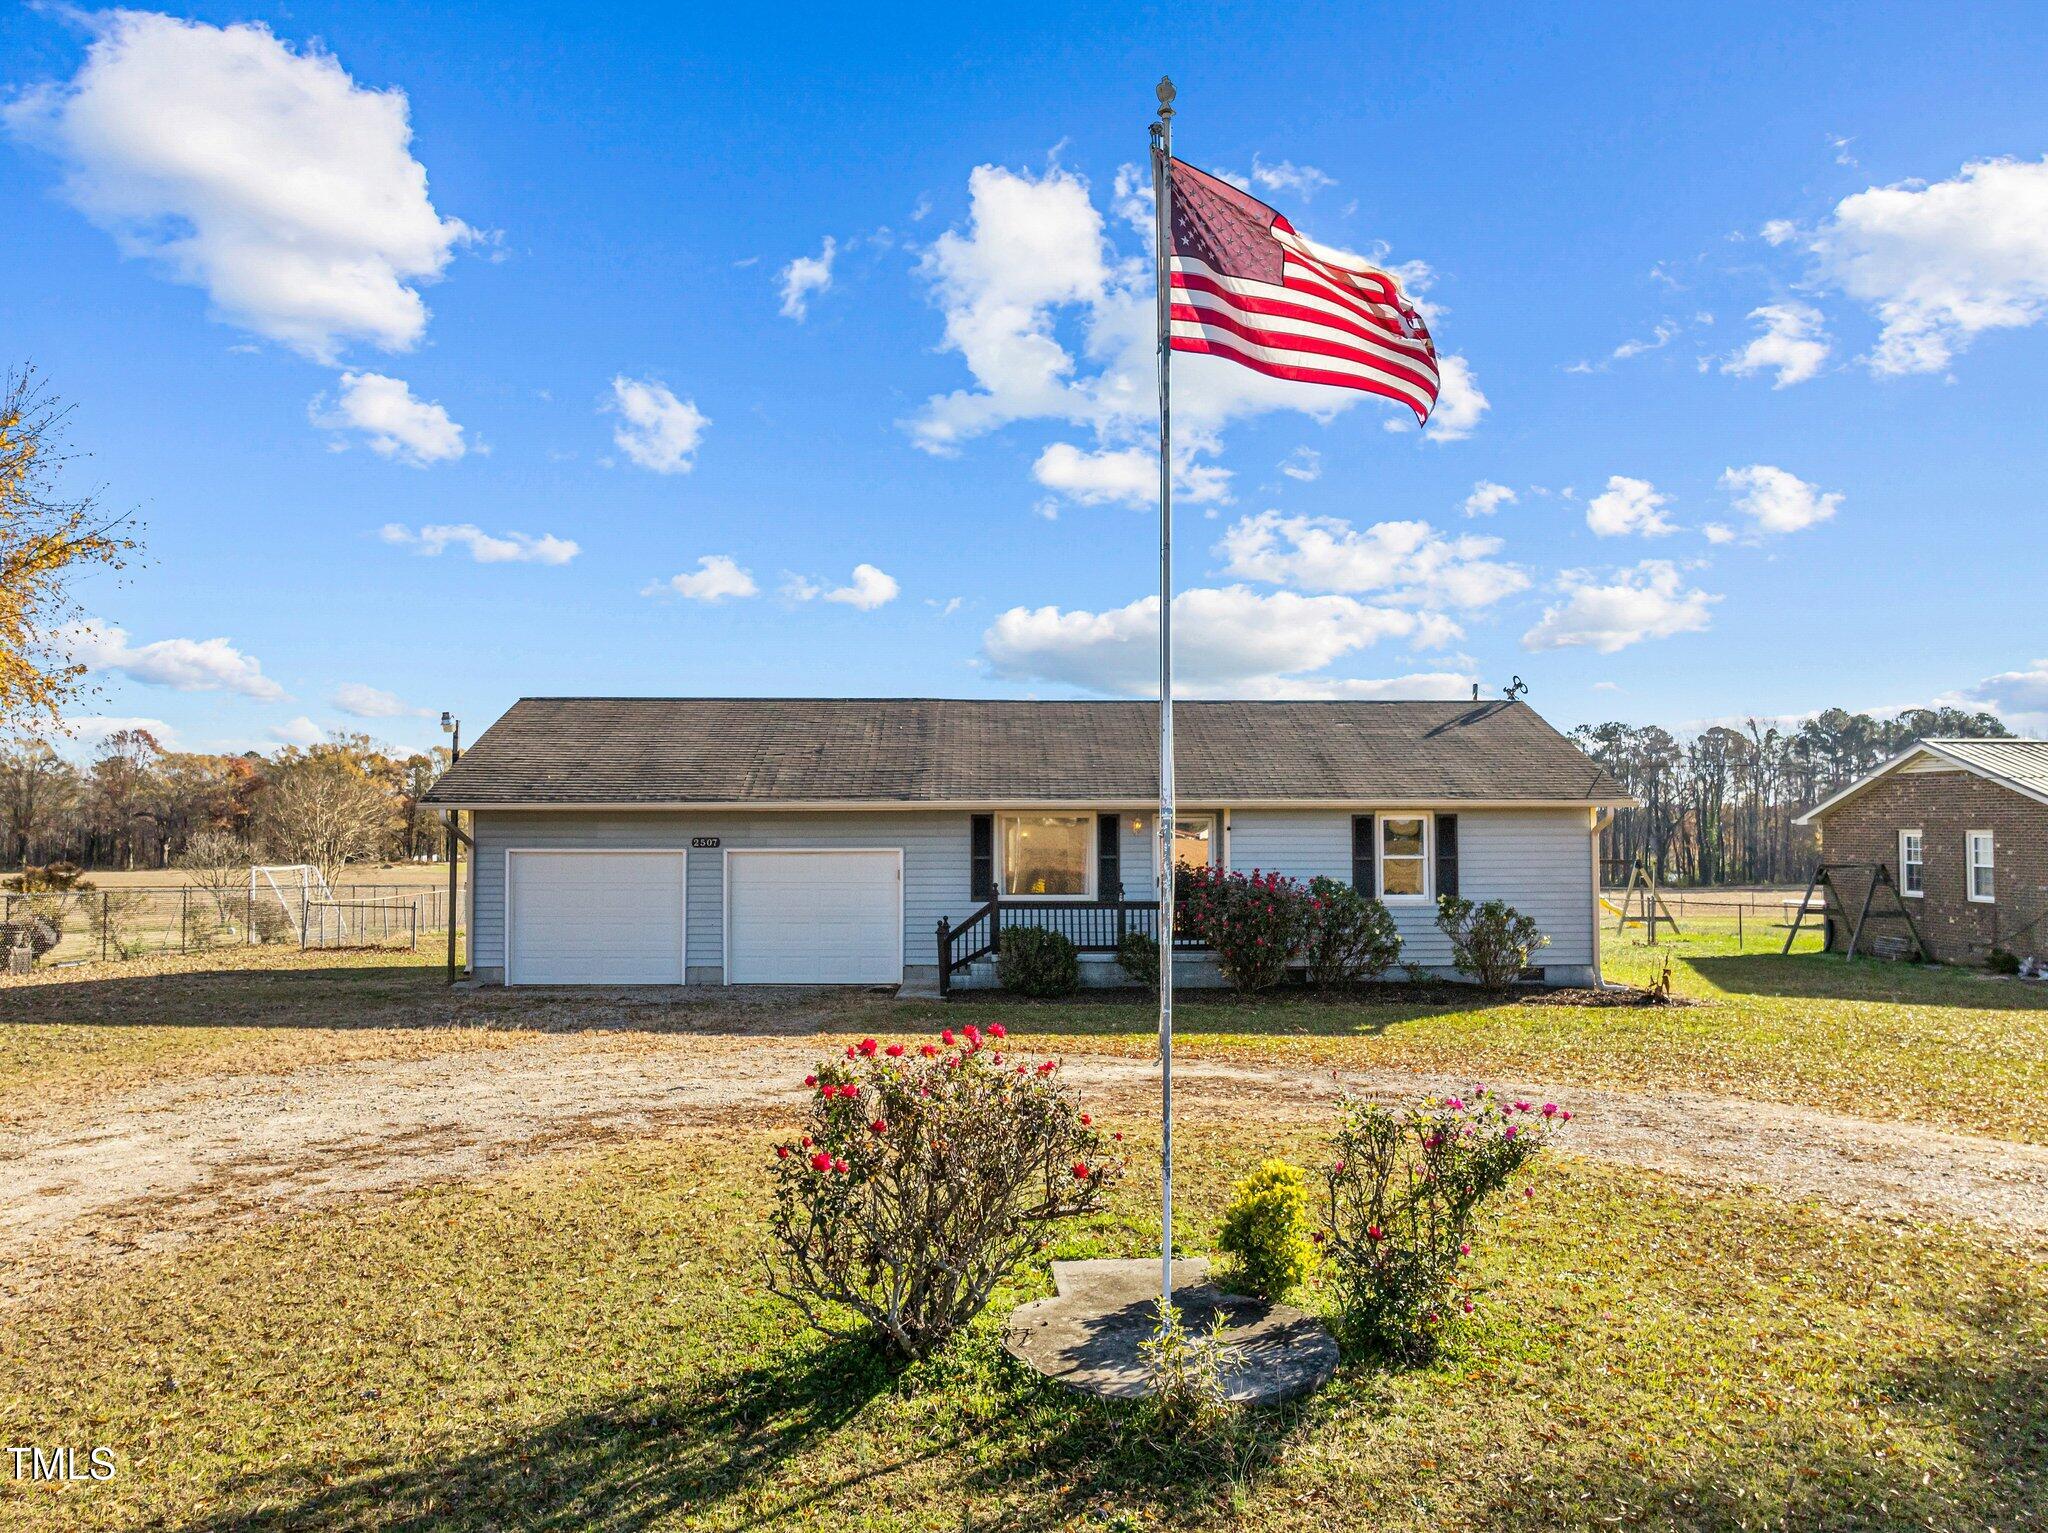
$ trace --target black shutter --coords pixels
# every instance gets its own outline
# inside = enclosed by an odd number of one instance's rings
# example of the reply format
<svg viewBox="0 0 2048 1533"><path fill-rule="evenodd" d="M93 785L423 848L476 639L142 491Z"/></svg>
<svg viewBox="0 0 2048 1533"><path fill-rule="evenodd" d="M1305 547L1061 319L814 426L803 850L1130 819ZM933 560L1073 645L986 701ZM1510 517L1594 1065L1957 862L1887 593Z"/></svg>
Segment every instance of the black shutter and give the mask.
<svg viewBox="0 0 2048 1533"><path fill-rule="evenodd" d="M1439 896L1459 896L1458 826L1458 816L1454 814L1436 814L1435 819L1435 835L1436 891Z"/></svg>
<svg viewBox="0 0 2048 1533"><path fill-rule="evenodd" d="M971 815L970 848L970 897L980 902L994 898L994 816L987 814Z"/></svg>
<svg viewBox="0 0 2048 1533"><path fill-rule="evenodd" d="M1356 890L1369 897L1378 897L1376 870L1376 818L1372 814L1352 816L1352 881Z"/></svg>
<svg viewBox="0 0 2048 1533"><path fill-rule="evenodd" d="M1121 899L1120 818L1117 814L1099 814L1097 818L1097 898L1105 901Z"/></svg>

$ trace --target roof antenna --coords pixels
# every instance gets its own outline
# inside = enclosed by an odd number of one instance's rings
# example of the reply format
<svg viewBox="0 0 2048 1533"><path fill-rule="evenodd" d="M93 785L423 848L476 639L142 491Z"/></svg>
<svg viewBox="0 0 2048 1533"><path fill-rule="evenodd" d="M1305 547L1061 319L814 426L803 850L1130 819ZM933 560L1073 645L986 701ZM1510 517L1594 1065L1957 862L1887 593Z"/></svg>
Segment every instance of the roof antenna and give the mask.
<svg viewBox="0 0 2048 1533"><path fill-rule="evenodd" d="M1480 686L1479 682L1475 680L1472 684L1472 692L1471 701L1475 703L1480 702Z"/></svg>
<svg viewBox="0 0 2048 1533"><path fill-rule="evenodd" d="M1518 701L1529 691L1528 686L1519 675L1515 675L1509 685L1503 689L1505 696L1510 703Z"/></svg>

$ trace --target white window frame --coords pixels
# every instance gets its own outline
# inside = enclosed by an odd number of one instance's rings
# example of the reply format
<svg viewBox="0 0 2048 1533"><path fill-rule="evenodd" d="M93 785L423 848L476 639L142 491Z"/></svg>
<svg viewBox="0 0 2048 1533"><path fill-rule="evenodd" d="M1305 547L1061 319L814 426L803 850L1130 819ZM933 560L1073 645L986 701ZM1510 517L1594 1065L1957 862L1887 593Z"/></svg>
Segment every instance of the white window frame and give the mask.
<svg viewBox="0 0 2048 1533"><path fill-rule="evenodd" d="M1427 906L1434 901L1434 814L1427 812L1381 812L1376 817L1375 878L1381 903L1392 906ZM1418 894L1387 893L1386 870L1388 859L1386 848L1388 823L1395 820L1417 820L1422 828L1420 861L1422 866L1422 892ZM1416 860L1404 854L1399 860Z"/></svg>
<svg viewBox="0 0 2048 1533"><path fill-rule="evenodd" d="M1220 813L1213 811L1199 811L1176 816L1176 834L1191 821L1204 820L1209 821L1209 868L1218 868L1224 865L1221 855L1221 838L1223 831L1223 820Z"/></svg>
<svg viewBox="0 0 2048 1533"><path fill-rule="evenodd" d="M1059 809L999 811L994 815L994 872L995 888L1001 900L1053 900L1092 903L1098 896L1098 881L1100 865L1100 812ZM1025 818L1047 819L1082 818L1087 826L1087 846L1084 855L1084 892L1077 894L1012 894L1007 889L1007 863L1004 821Z"/></svg>
<svg viewBox="0 0 2048 1533"><path fill-rule="evenodd" d="M1898 888L1903 897L1923 898L1925 894L1925 842L1924 831L1917 829L1901 829L1898 833ZM1908 873L1909 866L1918 871L1920 887L1911 887ZM1907 853L1909 838L1917 855L1909 859Z"/></svg>
<svg viewBox="0 0 2048 1533"><path fill-rule="evenodd" d="M1965 891L1967 900L1972 903L1996 904L1995 839L1993 832L1987 829L1967 831L1965 839ZM1992 874L1990 894L1977 893L1976 873L1981 868ZM1980 863L1977 854L1980 841L1987 854Z"/></svg>

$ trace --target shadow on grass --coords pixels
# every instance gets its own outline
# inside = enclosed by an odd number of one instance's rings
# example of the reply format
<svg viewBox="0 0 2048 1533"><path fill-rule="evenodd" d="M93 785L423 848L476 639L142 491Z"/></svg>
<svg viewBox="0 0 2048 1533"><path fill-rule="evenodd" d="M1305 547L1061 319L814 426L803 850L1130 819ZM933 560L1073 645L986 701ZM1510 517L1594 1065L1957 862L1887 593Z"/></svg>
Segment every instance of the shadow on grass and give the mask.
<svg viewBox="0 0 2048 1533"><path fill-rule="evenodd" d="M1728 993L1801 998L1859 1000L1987 1010L2048 1010L2048 987L2013 979L2002 979L1954 966L1899 963L1814 952L1787 956L1768 954L1687 957L1683 960L1703 979Z"/></svg>
<svg viewBox="0 0 2048 1533"><path fill-rule="evenodd" d="M768 1364L703 1379L679 1391L640 1390L467 1454L401 1465L375 1459L251 1477L225 1487L222 1499L241 1509L182 1525L187 1533L338 1533L372 1529L403 1533L448 1529L636 1530L721 1510L731 1526L807 1525L811 1509L860 1492L863 1484L901 1468L897 1461L834 1465L793 1494L769 1485L779 1467L812 1451L891 1385L891 1372L876 1350L856 1342L821 1342Z"/></svg>

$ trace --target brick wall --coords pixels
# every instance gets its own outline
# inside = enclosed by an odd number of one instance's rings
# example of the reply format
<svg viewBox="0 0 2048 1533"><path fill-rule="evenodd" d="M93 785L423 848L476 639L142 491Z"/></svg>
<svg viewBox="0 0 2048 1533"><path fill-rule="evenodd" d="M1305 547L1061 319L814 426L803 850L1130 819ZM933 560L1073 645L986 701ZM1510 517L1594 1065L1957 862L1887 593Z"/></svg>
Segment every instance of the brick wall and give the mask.
<svg viewBox="0 0 2048 1533"><path fill-rule="evenodd" d="M1967 771L1897 773L1827 814L1821 823L1821 855L1824 862L1880 862L1898 879L1899 830L1922 830L1925 897L1908 901L1933 956L1945 962L1981 961L1995 942L2020 954L2048 958L2048 916L2036 921L2048 907L2048 807ZM1995 845L1995 903L1972 903L1966 896L1966 833L1990 829ZM1852 920L1862 898L1863 880L1845 876L1841 891ZM1872 934L1904 933L1904 923L1895 920L1867 923L1861 945L1867 951ZM2016 940L2012 934L2029 921L2037 924ZM1890 903L1880 895L1877 909Z"/></svg>

